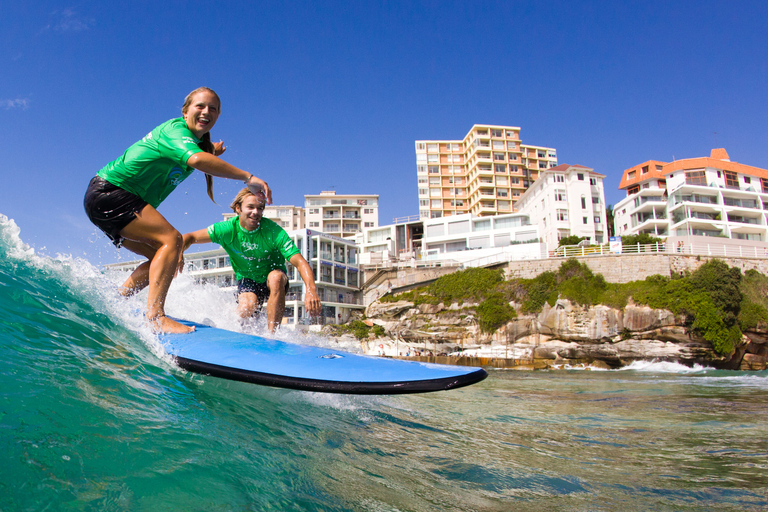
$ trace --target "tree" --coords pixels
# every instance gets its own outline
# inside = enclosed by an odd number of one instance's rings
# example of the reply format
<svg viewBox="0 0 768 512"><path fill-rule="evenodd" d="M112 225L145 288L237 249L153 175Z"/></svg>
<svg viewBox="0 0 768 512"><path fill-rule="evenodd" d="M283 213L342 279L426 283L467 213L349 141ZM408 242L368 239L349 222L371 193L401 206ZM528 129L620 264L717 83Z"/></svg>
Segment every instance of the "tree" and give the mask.
<svg viewBox="0 0 768 512"><path fill-rule="evenodd" d="M607 205L606 210L606 219L608 236L610 237L615 236L614 226L614 222L613 205Z"/></svg>

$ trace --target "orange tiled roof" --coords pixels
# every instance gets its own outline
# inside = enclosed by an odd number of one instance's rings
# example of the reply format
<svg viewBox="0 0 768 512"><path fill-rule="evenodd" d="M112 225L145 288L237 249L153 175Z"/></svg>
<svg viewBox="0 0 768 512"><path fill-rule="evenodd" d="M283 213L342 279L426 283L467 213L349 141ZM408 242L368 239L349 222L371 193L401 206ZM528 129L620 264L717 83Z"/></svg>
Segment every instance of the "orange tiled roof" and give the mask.
<svg viewBox="0 0 768 512"><path fill-rule="evenodd" d="M646 181L652 179L665 179L665 173L663 167L667 163L660 161L650 160L625 170L622 177L619 187L619 189L625 189L629 187ZM647 166L649 171L643 174L642 169ZM633 171L635 171L634 175L631 179L627 176ZM657 165L662 166L661 170L657 170Z"/></svg>
<svg viewBox="0 0 768 512"><path fill-rule="evenodd" d="M677 160L670 163L651 161L632 167L624 171L619 188L626 189L633 185L641 183L649 179L665 179L667 175L679 170L689 170L711 168L726 170L755 177L768 179L768 170L735 162L730 161L728 154L724 148L716 148L711 151L710 157L701 157ZM644 165L649 165L649 172L645 174L640 173ZM628 176L631 171L637 171L633 178L629 180ZM663 166L660 171L656 170L656 164Z"/></svg>

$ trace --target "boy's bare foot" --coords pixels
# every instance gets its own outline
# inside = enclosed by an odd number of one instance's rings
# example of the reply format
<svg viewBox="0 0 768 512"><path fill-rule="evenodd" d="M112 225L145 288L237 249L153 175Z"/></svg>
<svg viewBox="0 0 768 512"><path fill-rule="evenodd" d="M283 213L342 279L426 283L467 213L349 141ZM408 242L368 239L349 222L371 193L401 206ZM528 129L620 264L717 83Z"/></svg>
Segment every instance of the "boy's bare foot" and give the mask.
<svg viewBox="0 0 768 512"><path fill-rule="evenodd" d="M165 316L164 314L153 319L149 320L150 325L155 332L175 334L184 334L189 333L195 330L195 326L187 326Z"/></svg>

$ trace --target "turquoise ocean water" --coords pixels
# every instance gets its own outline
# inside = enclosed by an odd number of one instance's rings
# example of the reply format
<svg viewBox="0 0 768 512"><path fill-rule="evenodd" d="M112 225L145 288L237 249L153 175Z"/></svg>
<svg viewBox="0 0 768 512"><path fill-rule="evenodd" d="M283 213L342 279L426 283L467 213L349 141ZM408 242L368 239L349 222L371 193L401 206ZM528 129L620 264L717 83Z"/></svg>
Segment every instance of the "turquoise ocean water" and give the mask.
<svg viewBox="0 0 768 512"><path fill-rule="evenodd" d="M483 383L454 391L393 397L360 397L281 390L196 375L179 370L166 358L136 312L143 308L144 297L119 301L114 290L118 279L80 259L41 256L25 246L13 221L0 216L0 485L0 510L191 511L302 510L352 511L669 510L768 510L768 373L743 373L651 363L619 371L493 371ZM216 289L197 286L182 276L172 286L168 313L195 319L207 318L226 328L235 324L230 299ZM320 344L331 342L310 335L301 342Z"/></svg>

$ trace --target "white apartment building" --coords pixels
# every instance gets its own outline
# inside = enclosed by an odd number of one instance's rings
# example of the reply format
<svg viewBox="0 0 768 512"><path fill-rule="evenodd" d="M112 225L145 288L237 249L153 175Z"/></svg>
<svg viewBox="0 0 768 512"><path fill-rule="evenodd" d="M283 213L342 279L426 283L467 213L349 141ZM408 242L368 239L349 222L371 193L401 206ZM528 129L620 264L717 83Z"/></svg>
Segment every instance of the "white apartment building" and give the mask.
<svg viewBox="0 0 768 512"><path fill-rule="evenodd" d="M590 168L578 165L562 164L541 173L539 177L523 195L518 203L519 212L528 216L531 223L538 226L542 240L551 252L558 247L560 239L574 235L585 238L593 243L601 244L608 242L603 182L604 176Z"/></svg>
<svg viewBox="0 0 768 512"><path fill-rule="evenodd" d="M356 234L361 233L364 228L372 228L378 226L378 209L379 195L339 195L334 191L323 191L318 195L305 195L305 215L307 228L343 238L353 238Z"/></svg>
<svg viewBox="0 0 768 512"><path fill-rule="evenodd" d="M321 319L310 319L304 310L304 299L306 287L298 272L287 260L286 267L289 280L289 291L286 297L286 307L282 324L293 327L301 323L318 323L322 324L335 323L339 321L346 322L353 310L364 310L363 301L360 291L361 281L358 263L358 249L353 241L311 230L303 229L288 233L312 268L322 307ZM233 292L232 308L235 308L236 279L226 252L221 247L217 249L185 254L186 272L198 282L214 284ZM145 260L139 260L105 266L109 268L131 272Z"/></svg>
<svg viewBox="0 0 768 512"><path fill-rule="evenodd" d="M627 191L627 196L614 207L614 222L616 236L643 233L669 238L718 237L760 243L768 242L768 170L731 161L725 149L712 149L710 156L678 160L673 162L649 161L625 170L619 188Z"/></svg>
<svg viewBox="0 0 768 512"><path fill-rule="evenodd" d="M538 178L540 172L557 165L557 154L554 148L526 145L522 143L519 136L520 128L511 126L475 125L462 140L415 140L419 210L420 217L424 219L471 213L477 216L484 216L511 213L517 210L515 204L528 187Z"/></svg>
<svg viewBox="0 0 768 512"><path fill-rule="evenodd" d="M531 225L527 216L518 213L487 217L480 217L469 214L454 215L430 219L411 219L398 223L365 230L358 244L361 250L360 265L390 265L394 263L410 265L428 261L449 260L456 262L465 262L495 255L506 255L506 260L546 257L546 247L543 253L539 247L539 231L536 225Z"/></svg>

